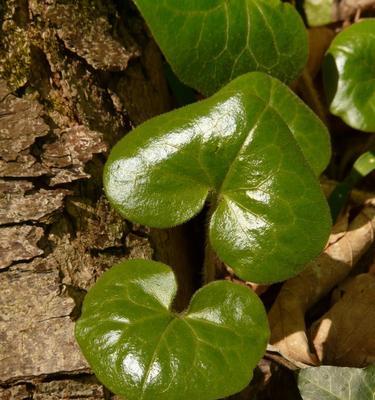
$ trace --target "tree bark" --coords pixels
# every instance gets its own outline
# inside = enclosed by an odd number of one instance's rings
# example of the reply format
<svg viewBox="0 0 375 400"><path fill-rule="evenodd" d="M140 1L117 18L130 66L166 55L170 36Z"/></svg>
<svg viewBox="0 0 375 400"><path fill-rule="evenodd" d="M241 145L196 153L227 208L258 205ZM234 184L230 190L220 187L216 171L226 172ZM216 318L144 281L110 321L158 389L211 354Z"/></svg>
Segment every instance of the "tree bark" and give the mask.
<svg viewBox="0 0 375 400"><path fill-rule="evenodd" d="M128 258L156 258L174 266L179 284L183 280L184 285L176 301L176 308L181 309L189 302L194 284L190 266L193 261L191 248L184 232L185 227L162 231L154 230L125 221L111 209L103 193L101 176L106 155L113 144L134 126L154 116L169 110L173 106L163 72L163 61L159 51L130 1L80 0L0 0L1 33L0 64L0 383L0 399L108 399L112 396L94 379L73 338L74 321L79 315L81 303L85 293L102 273L115 263Z"/></svg>

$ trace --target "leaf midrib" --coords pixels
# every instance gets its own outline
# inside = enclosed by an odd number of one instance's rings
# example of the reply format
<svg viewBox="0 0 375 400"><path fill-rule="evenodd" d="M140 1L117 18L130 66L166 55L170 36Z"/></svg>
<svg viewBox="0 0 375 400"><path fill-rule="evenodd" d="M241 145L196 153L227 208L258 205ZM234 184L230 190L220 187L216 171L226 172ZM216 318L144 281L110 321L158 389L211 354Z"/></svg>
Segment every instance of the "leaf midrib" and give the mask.
<svg viewBox="0 0 375 400"><path fill-rule="evenodd" d="M141 395L140 400L143 400L145 394L147 381L151 371L151 368L158 354L159 349L162 342L164 340L167 333L171 328L173 324L178 318L175 316L171 314L170 319L164 329L159 338L158 342L157 342L149 363L146 371L143 378L142 382Z"/></svg>
<svg viewBox="0 0 375 400"><path fill-rule="evenodd" d="M141 395L140 400L143 400L145 395L147 381L151 371L151 368L159 352L160 347L163 341L166 337L168 332L172 329L173 324L178 321L182 322L188 326L193 335L194 340L210 345L209 343L199 337L198 333L196 331L189 322L189 320L208 325L214 328L225 329L229 333L240 338L240 337L237 333L226 326L214 323L201 318L190 317L188 313L184 316L182 318L170 311L169 320L159 338L156 344L152 355L146 371L143 378L142 383ZM213 344L212 347L216 348ZM221 351L220 349L217 350Z"/></svg>
<svg viewBox="0 0 375 400"><path fill-rule="evenodd" d="M220 194L222 193L222 190L231 174L233 168L247 141L249 137L258 127L263 116L268 109L270 105L270 100L266 102L266 101L255 95L259 99L264 102L264 107L261 112L257 116L255 124L252 126L250 131L245 135L243 140L240 144L238 150L235 155L231 161L229 165L226 173L219 188L218 187L217 193ZM274 85L272 80L271 82L271 87L270 92L269 99L271 99L273 92Z"/></svg>

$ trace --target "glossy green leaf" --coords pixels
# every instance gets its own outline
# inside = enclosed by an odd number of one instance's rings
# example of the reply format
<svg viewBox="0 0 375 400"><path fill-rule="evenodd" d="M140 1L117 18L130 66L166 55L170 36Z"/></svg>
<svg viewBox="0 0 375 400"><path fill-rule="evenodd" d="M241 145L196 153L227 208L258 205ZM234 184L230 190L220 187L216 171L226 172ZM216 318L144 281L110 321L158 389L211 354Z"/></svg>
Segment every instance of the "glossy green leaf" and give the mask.
<svg viewBox="0 0 375 400"><path fill-rule="evenodd" d="M340 117L351 127L364 131L375 132L375 19L369 19L357 23L344 30L335 38L330 47L326 56L324 64L324 81L326 92L332 113Z"/></svg>
<svg viewBox="0 0 375 400"><path fill-rule="evenodd" d="M124 137L113 149L105 166L104 183L107 196L113 206L127 219L150 226L163 228L178 225L190 219L202 210L206 200L210 198L213 209L209 230L211 244L221 259L232 267L241 278L256 282L267 282L283 280L298 273L305 263L317 255L324 246L330 230L330 220L328 207L312 169L318 174L326 165L330 152L328 134L320 120L282 83L262 73L251 73L236 79L211 98L157 117L148 121Z"/></svg>
<svg viewBox="0 0 375 400"><path fill-rule="evenodd" d="M199 290L192 298L189 309L180 315L169 310L176 292L176 279L170 268L163 264L152 261L133 260L117 265L105 273L89 292L84 301L82 315L76 325L76 337L84 354L99 380L113 392L129 400L214 400L236 393L245 387L251 379L253 370L265 351L269 335L268 323L263 305L256 295L248 288L225 281L214 282Z"/></svg>
<svg viewBox="0 0 375 400"><path fill-rule="evenodd" d="M317 367L304 369L299 373L298 384L303 400L373 400L375 397L375 364L364 369L354 368L348 368L328 366Z"/></svg>
<svg viewBox="0 0 375 400"><path fill-rule="evenodd" d="M234 1L222 0L134 0L140 10L160 47L178 77L185 83L206 95L211 95L230 81L240 75L252 71L260 71L268 73L286 82L290 82L298 76L306 63L308 51L306 30L298 13L293 7L278 0L238 0Z"/></svg>

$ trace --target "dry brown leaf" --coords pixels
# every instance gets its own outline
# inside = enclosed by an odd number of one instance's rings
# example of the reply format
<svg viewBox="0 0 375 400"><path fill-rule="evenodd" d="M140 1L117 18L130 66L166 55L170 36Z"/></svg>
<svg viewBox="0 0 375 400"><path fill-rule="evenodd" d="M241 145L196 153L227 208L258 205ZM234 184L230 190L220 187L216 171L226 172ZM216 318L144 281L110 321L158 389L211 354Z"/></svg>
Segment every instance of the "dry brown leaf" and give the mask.
<svg viewBox="0 0 375 400"><path fill-rule="evenodd" d="M270 285L259 284L251 282L246 282L246 286L250 287L255 293L259 296L263 294L269 289Z"/></svg>
<svg viewBox="0 0 375 400"><path fill-rule="evenodd" d="M344 288L344 295L323 317L312 326L311 331L315 350L320 361L330 365L354 367L364 367L375 361L375 276L371 274L361 274L350 280Z"/></svg>
<svg viewBox="0 0 375 400"><path fill-rule="evenodd" d="M370 9L374 9L375 5L374 0L343 0L335 3L333 11L333 15L334 21L338 21L347 20L354 16L358 15L358 12L362 12Z"/></svg>
<svg viewBox="0 0 375 400"><path fill-rule="evenodd" d="M320 256L308 265L302 273L284 284L278 296L269 313L269 319L271 330L271 337L270 344L281 353L298 362L314 365L318 363L317 357L310 351L304 319L305 312L320 299L331 291L336 284L345 279L356 263L374 241L375 219L375 208L365 207L350 225L348 231L338 240L331 242Z"/></svg>
<svg viewBox="0 0 375 400"><path fill-rule="evenodd" d="M354 188L350 194L350 203L356 206L362 206L364 205L375 206L375 200L373 192L368 192ZM338 183L337 181L327 179L323 178L321 182L321 186L324 193L327 198L331 195L333 191L336 187Z"/></svg>
<svg viewBox="0 0 375 400"><path fill-rule="evenodd" d="M338 220L333 227L330 236L326 245L326 248L335 243L339 240L345 235L348 230L349 222L349 213L347 209L344 213L342 213Z"/></svg>

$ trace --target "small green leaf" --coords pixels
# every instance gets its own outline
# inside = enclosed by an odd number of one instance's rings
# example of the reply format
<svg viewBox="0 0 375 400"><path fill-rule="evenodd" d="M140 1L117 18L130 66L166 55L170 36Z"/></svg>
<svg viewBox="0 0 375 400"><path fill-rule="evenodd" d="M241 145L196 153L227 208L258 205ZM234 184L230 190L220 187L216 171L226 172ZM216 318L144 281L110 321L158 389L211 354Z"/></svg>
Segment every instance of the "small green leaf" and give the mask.
<svg viewBox="0 0 375 400"><path fill-rule="evenodd" d="M189 309L181 314L173 313L170 308L176 292L176 279L170 268L163 264L152 261L134 260L117 265L105 273L89 292L84 301L82 315L76 325L76 339L99 380L113 392L129 400L213 400L231 395L243 389L251 379L253 370L265 351L269 335L268 323L263 305L256 295L248 288L225 281L217 281L202 288L193 296Z"/></svg>
<svg viewBox="0 0 375 400"><path fill-rule="evenodd" d="M325 245L330 229L329 209L312 169L319 175L329 159L330 149L327 130L317 117L282 83L262 73L250 73L235 80L210 98L149 120L126 136L114 147L105 166L104 183L107 196L112 205L127 219L150 226L163 228L178 225L190 219L202 210L207 198L211 197L214 208L209 226L209 234L212 246L222 260L231 266L241 278L255 282L269 282L287 279L300 271L304 265L319 253Z"/></svg>
<svg viewBox="0 0 375 400"><path fill-rule="evenodd" d="M324 81L326 93L330 104L330 109L333 114L339 116L351 127L364 131L375 132L375 23L375 19L368 19L355 24L346 29L337 36L332 43L327 53L324 64Z"/></svg>
<svg viewBox="0 0 375 400"><path fill-rule="evenodd" d="M320 26L328 24L334 21L334 10L336 6L335 0L305 0L303 5L308 23L310 27Z"/></svg>
<svg viewBox="0 0 375 400"><path fill-rule="evenodd" d="M303 400L373 400L375 396L375 365L362 369L327 366L308 368L301 371L298 378L298 384Z"/></svg>
<svg viewBox="0 0 375 400"><path fill-rule="evenodd" d="M286 82L290 82L298 76L307 61L308 50L306 30L298 13L293 7L278 0L201 0L197 1L185 0L134 0L144 17L161 49L178 77L185 83L206 95L211 95L230 81L240 75L252 71L260 71L268 73Z"/></svg>

